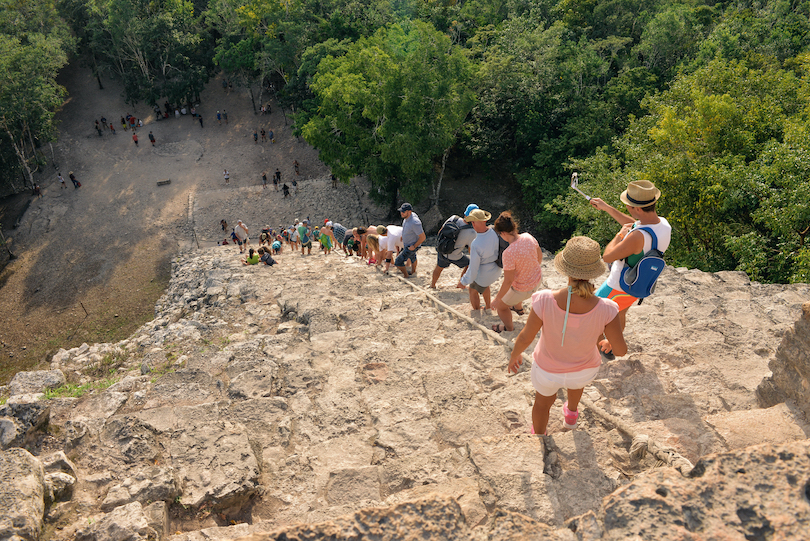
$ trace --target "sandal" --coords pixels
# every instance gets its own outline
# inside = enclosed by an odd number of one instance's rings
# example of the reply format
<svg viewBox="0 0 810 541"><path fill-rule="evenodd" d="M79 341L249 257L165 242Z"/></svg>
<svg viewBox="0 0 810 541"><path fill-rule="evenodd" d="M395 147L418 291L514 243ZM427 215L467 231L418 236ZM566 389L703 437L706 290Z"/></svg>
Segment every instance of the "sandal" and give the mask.
<svg viewBox="0 0 810 541"><path fill-rule="evenodd" d="M522 306L521 304L520 309L517 309L516 306L512 306L511 309L513 311L519 316L523 316L525 312Z"/></svg>
<svg viewBox="0 0 810 541"><path fill-rule="evenodd" d="M495 324L497 325L492 325L491 327L494 332L499 333L503 332L505 330L505 326L502 324Z"/></svg>

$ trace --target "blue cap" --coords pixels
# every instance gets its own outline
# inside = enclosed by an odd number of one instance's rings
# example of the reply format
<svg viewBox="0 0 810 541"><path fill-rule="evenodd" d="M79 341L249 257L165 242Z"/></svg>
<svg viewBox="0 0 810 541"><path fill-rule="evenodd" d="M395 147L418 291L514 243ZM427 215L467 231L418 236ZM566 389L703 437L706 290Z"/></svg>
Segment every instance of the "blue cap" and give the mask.
<svg viewBox="0 0 810 541"><path fill-rule="evenodd" d="M399 212L412 211L413 209L412 205L409 203L405 202L398 208Z"/></svg>
<svg viewBox="0 0 810 541"><path fill-rule="evenodd" d="M469 204L466 209L464 213L465 218L466 217L474 210L475 210L480 208L476 205L474 204Z"/></svg>

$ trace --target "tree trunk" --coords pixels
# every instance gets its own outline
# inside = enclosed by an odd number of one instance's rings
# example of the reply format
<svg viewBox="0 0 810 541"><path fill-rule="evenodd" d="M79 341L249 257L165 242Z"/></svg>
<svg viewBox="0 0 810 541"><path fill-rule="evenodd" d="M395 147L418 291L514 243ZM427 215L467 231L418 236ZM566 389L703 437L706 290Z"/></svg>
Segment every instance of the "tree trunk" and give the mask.
<svg viewBox="0 0 810 541"><path fill-rule="evenodd" d="M20 148L8 128L6 126L6 131L11 141L19 161L28 175L28 179L30 183L32 189L34 185L33 178L33 174L27 162L27 159L24 154L24 149Z"/></svg>
<svg viewBox="0 0 810 541"><path fill-rule="evenodd" d="M29 126L25 126L25 132L27 132L28 137L32 150L32 156L34 159L36 168L32 171L36 172L40 170L40 166L39 162L37 158L37 147L32 134ZM33 181L31 186L33 189Z"/></svg>
<svg viewBox="0 0 810 541"><path fill-rule="evenodd" d="M433 193L431 198L432 206L438 205L439 196L447 159L450 151L450 146L444 152L442 158L442 164L440 173L439 177L437 181L433 187Z"/></svg>
<svg viewBox="0 0 810 541"><path fill-rule="evenodd" d="M252 86L253 85L248 83L248 87L251 99L252 105L254 111L254 115L258 114L254 92Z"/></svg>
<svg viewBox="0 0 810 541"><path fill-rule="evenodd" d="M11 250L2 232L2 228L0 226L0 242L5 249L6 249L9 256L9 260L14 260L17 256L11 252Z"/></svg>
<svg viewBox="0 0 810 541"><path fill-rule="evenodd" d="M100 77L100 73L98 67L96 58L94 53L91 52L91 56L93 61L93 72L97 79L100 91L104 89Z"/></svg>

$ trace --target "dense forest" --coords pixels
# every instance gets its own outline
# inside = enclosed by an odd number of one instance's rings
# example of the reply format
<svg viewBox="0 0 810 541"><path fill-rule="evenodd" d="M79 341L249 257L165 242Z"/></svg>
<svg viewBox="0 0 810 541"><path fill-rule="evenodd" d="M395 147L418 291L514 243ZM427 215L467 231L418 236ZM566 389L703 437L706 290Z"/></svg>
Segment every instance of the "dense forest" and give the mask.
<svg viewBox="0 0 810 541"><path fill-rule="evenodd" d="M70 61L90 68L101 86L106 78L121 80L127 103L194 103L211 76L220 71L250 94L254 107L271 97L294 114L296 132L319 150L322 160L344 181L361 173L371 180L378 201L390 205L399 197L437 199L448 160L494 176L507 174L516 179L544 237L559 242L573 233L587 234L605 244L616 230L608 217L594 211L568 186L571 172L578 171L582 190L620 206L618 196L629 180L649 178L664 191L659 210L674 226L673 242L667 254L669 263L711 271L738 269L763 282L807 281L810 276L810 185L806 178L810 157L810 48L810 1L517 0L7 0L0 15L0 179L13 190L23 190L47 161L47 144L56 138L54 115L66 93L55 77Z"/></svg>

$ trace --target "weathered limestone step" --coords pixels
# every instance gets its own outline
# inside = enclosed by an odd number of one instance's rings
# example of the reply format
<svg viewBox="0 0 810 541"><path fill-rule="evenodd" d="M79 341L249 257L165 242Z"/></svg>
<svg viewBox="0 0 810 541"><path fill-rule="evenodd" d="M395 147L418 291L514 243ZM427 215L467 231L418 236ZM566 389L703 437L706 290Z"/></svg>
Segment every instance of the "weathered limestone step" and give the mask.
<svg viewBox="0 0 810 541"><path fill-rule="evenodd" d="M581 431L562 432L560 401L552 409L549 439L527 435L534 394L527 369L514 376L506 374L507 348L476 328L437 308L424 293L353 258L283 253L277 266L242 266L235 247L225 246L186 255L174 265L174 280L156 308L156 319L142 327L130 340L58 353L52 365L77 383L119 355L126 360L119 369L126 377L108 389L79 398L51 401L51 420L77 457L77 500L84 504L64 537L122 507L158 498L189 507L203 526L215 526L214 516L236 517L247 507L254 522L266 520L271 526L336 519L366 507L385 506L434 491L459 498L463 515L471 524L483 524L499 509L511 510L558 527L572 517L599 508L601 499L655 461L629 459L627 439L586 409L580 417ZM766 287L748 283L735 274L719 276L668 268L656 295L630 311L627 336L632 348L627 357L605 364L587 394L597 405L691 458L741 445L752 418L762 425L781 419L774 437L796 438L798 426L790 409L758 410L750 382L742 383L734 371L740 351L754 352L755 367L775 349L781 322L795 312L807 285ZM467 292L453 288L460 272L452 267L442 274L438 297L464 314L471 314ZM424 248L415 285L429 285L432 249ZM748 306L760 316L749 329L731 320ZM545 281L554 288L563 284L546 254ZM694 331L700 346L688 351L692 329L716 327L716 335ZM491 313L472 314L485 328L498 320ZM733 293L728 300L713 291L722 285ZM693 304L701 315L684 326ZM713 339L722 346L709 351Z"/></svg>

